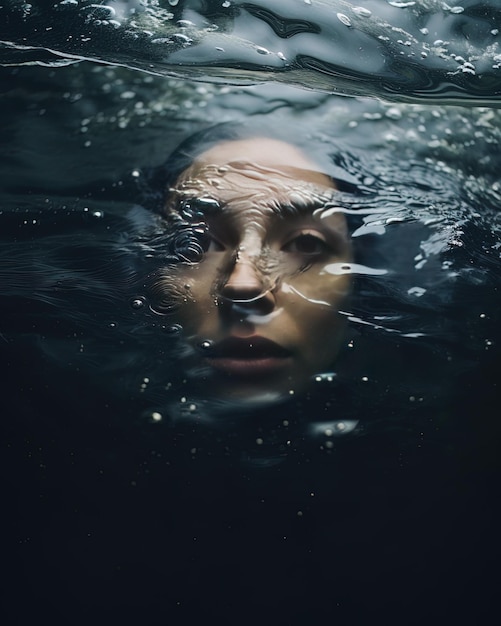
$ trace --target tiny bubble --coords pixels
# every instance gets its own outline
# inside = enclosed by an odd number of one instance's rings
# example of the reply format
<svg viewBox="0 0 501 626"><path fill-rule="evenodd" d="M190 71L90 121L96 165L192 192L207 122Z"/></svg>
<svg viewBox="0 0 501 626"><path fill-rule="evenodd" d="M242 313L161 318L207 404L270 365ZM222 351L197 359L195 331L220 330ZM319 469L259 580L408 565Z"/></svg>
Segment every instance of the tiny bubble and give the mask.
<svg viewBox="0 0 501 626"><path fill-rule="evenodd" d="M177 334L181 332L182 330L182 326L178 324L174 324L165 328L165 332L169 334Z"/></svg>
<svg viewBox="0 0 501 626"><path fill-rule="evenodd" d="M151 413L151 418L154 422L158 422L162 420L162 416L161 413L155 411Z"/></svg>
<svg viewBox="0 0 501 626"><path fill-rule="evenodd" d="M131 307L134 309L139 309L143 307L144 305L144 299L142 298L134 298L131 302Z"/></svg>
<svg viewBox="0 0 501 626"><path fill-rule="evenodd" d="M363 376L361 380L364 382L368 382L368 380L369 380L367 376Z"/></svg>
<svg viewBox="0 0 501 626"><path fill-rule="evenodd" d="M265 441L261 438L257 438L256 440L256 444L258 445L262 445L264 442Z"/></svg>

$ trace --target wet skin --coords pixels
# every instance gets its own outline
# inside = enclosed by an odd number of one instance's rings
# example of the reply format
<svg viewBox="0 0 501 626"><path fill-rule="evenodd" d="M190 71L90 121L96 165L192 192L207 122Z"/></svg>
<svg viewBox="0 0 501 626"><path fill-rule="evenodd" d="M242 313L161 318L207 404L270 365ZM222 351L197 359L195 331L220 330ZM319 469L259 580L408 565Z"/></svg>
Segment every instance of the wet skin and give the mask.
<svg viewBox="0 0 501 626"><path fill-rule="evenodd" d="M176 316L183 327L187 344L184 364L188 377L195 379L202 393L209 397L248 401L285 396L304 389L313 376L332 365L343 337L344 321L339 312L349 292L350 278L342 266L352 259L344 214L324 208L335 194L335 186L329 177L317 171L315 164L296 148L284 142L263 138L222 142L203 153L175 182L165 208L166 213L176 212L184 202L202 199L201 205L217 205L220 209L208 211L205 216L208 228L204 254L200 262L181 264L174 268L174 281L182 286L183 297L179 297Z"/></svg>

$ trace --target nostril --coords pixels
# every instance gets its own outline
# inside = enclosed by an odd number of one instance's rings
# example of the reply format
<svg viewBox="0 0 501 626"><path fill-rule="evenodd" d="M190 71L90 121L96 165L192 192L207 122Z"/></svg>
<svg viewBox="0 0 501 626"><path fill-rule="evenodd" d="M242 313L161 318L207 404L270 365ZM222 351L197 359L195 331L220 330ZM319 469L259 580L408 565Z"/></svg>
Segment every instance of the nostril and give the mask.
<svg viewBox="0 0 501 626"><path fill-rule="evenodd" d="M264 287L263 282L252 264L248 262L244 262L240 261L235 264L231 273L221 291L221 295L229 299L236 300L251 300L259 296L262 292Z"/></svg>
<svg viewBox="0 0 501 626"><path fill-rule="evenodd" d="M226 282L220 290L219 294L222 300L249 311L262 311L267 313L274 308L274 297L271 292L269 285L264 282L260 274L250 262L246 261L240 261L235 264L231 273Z"/></svg>

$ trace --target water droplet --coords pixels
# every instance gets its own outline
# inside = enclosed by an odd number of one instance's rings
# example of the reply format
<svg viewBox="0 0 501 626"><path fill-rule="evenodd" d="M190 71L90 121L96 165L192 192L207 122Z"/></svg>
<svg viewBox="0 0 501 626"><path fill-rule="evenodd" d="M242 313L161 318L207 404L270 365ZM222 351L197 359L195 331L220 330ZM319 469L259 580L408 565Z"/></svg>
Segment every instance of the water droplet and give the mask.
<svg viewBox="0 0 501 626"><path fill-rule="evenodd" d="M151 418L153 422L158 422L162 420L163 418L162 414L158 412L155 411L151 413Z"/></svg>
<svg viewBox="0 0 501 626"><path fill-rule="evenodd" d="M99 219L103 218L104 214L102 211L93 211L91 214L93 218Z"/></svg>
<svg viewBox="0 0 501 626"><path fill-rule="evenodd" d="M368 9L364 7L360 7L358 6L352 8L353 13L362 17L370 17L373 13Z"/></svg>
<svg viewBox="0 0 501 626"><path fill-rule="evenodd" d="M256 440L256 444L258 445L262 445L264 442L265 441L261 438L257 438Z"/></svg>
<svg viewBox="0 0 501 626"><path fill-rule="evenodd" d="M402 113L400 109L396 107L390 107L386 112L385 116L388 118L396 120L401 119L402 115Z"/></svg>
<svg viewBox="0 0 501 626"><path fill-rule="evenodd" d="M169 4L174 7L178 5L179 1L180 0L168 0Z"/></svg>
<svg viewBox="0 0 501 626"><path fill-rule="evenodd" d="M208 340L205 340L200 344L200 348L204 350L207 350L211 348L213 344L213 342Z"/></svg>
<svg viewBox="0 0 501 626"><path fill-rule="evenodd" d="M341 23L348 27L351 27L352 25L350 18L346 15L342 13L337 13L337 17Z"/></svg>
<svg viewBox="0 0 501 626"><path fill-rule="evenodd" d="M364 382L368 382L368 380L369 380L367 376L364 376L360 379Z"/></svg>
<svg viewBox="0 0 501 626"><path fill-rule="evenodd" d="M136 169L132 171L131 175L135 178L136 178L140 177L141 173L139 170Z"/></svg>
<svg viewBox="0 0 501 626"><path fill-rule="evenodd" d="M269 55L270 53L271 52L267 49L259 46L260 47L256 47L256 51L260 54L265 55Z"/></svg>

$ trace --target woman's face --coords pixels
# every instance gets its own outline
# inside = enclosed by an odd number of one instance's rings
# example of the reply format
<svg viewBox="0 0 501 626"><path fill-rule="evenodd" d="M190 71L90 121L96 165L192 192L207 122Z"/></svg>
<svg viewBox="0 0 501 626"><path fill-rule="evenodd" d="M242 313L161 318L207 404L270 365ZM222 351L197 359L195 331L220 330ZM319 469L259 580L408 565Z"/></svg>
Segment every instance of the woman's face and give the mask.
<svg viewBox="0 0 501 626"><path fill-rule="evenodd" d="M202 259L198 263L177 264L169 281L177 284L177 317L183 328L186 345L184 366L187 377L193 379L206 397L252 402L278 399L304 389L310 379L330 366L338 351L343 334L344 323L339 311L349 291L350 284L349 269L351 254L345 219L341 212L324 209L336 190L331 179L315 170L315 164L296 148L283 142L263 138L224 142L206 151L178 178L166 206L166 213L176 213L183 205L195 206L203 212L207 228Z"/></svg>

